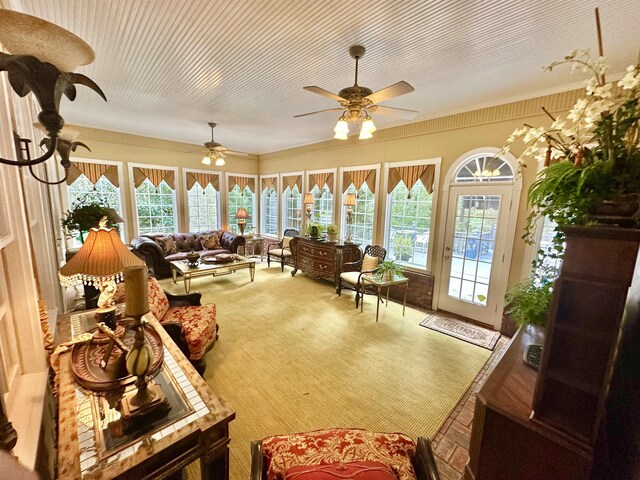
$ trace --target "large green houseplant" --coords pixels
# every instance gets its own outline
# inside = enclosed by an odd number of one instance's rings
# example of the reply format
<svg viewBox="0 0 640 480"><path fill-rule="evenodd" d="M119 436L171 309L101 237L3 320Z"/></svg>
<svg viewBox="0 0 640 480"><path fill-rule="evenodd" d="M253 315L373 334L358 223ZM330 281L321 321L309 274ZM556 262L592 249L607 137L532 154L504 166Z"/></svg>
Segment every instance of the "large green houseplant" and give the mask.
<svg viewBox="0 0 640 480"><path fill-rule="evenodd" d="M113 208L109 207L104 200L92 196L86 196L73 203L71 207L63 216L61 222L67 236L71 238L77 236L81 243L84 243L84 235L91 227L97 227L102 217L107 216L107 227L118 229L118 222L121 220Z"/></svg>

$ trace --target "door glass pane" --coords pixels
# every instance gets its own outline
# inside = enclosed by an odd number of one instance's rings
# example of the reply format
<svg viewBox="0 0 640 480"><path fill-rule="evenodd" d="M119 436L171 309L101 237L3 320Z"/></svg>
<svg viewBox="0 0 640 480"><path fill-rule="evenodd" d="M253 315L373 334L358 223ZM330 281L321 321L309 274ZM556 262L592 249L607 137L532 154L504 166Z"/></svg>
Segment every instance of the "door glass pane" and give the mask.
<svg viewBox="0 0 640 480"><path fill-rule="evenodd" d="M448 295L457 299L486 307L491 268L495 246L495 236L498 224L498 215L501 199L500 195L458 195L456 202L455 234L453 241L451 269L449 281Z"/></svg>

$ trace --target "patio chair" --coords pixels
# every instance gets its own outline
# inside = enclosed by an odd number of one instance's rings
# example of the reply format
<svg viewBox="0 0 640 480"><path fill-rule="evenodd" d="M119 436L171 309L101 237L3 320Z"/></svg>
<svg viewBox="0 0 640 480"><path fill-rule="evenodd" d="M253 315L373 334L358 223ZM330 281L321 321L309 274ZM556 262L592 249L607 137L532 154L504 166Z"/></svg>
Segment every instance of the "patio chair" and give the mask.
<svg viewBox="0 0 640 480"><path fill-rule="evenodd" d="M357 479L374 478L378 480L440 480L430 440L425 437L419 437L416 442L406 435L399 433L379 433L358 429L337 429L273 436L252 442L251 447L251 480L281 480L342 479L346 478Z"/></svg>
<svg viewBox="0 0 640 480"><path fill-rule="evenodd" d="M294 229L286 229L284 232L283 239L279 242L268 245L267 250L267 259L268 267L270 267L271 256L278 259L281 265L281 270L283 273L285 263L288 265L293 265L293 255L289 247L289 243L293 237L300 235L298 231Z"/></svg>
<svg viewBox="0 0 640 480"><path fill-rule="evenodd" d="M380 262L384 261L387 253L386 249L380 245L366 245L364 253L360 251L360 258L353 262L347 262L343 264L338 286L338 295L341 296L341 292L343 288L350 289L356 291L356 296L355 300L357 309L359 303L359 299L362 294L367 293L373 293L367 291L366 286L363 285L361 280L363 274L373 273L376 269Z"/></svg>

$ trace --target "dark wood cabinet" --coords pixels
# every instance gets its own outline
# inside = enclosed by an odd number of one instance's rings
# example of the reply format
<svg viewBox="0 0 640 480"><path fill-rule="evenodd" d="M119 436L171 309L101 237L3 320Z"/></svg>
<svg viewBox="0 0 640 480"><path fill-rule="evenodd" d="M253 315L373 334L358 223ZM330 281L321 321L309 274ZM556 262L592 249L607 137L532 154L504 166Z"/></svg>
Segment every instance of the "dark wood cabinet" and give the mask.
<svg viewBox="0 0 640 480"><path fill-rule="evenodd" d="M295 237L290 241L290 246L294 259L294 268L291 273L294 277L298 270L302 271L312 278L317 279L324 279L333 282L336 286L341 272L341 267L344 262L351 262L358 258L358 249L357 245L326 242L302 237Z"/></svg>

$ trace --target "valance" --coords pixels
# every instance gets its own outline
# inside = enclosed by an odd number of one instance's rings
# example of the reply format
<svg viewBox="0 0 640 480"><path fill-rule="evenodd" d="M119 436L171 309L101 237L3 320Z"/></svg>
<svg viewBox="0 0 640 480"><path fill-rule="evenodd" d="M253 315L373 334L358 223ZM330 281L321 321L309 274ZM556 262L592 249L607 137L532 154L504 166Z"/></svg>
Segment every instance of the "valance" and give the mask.
<svg viewBox="0 0 640 480"><path fill-rule="evenodd" d="M353 183L356 189L359 190L365 182L372 193L375 193L375 184L376 172L375 168L370 170L364 170L348 171L344 172L343 177L343 193L347 190L352 183Z"/></svg>
<svg viewBox="0 0 640 480"><path fill-rule="evenodd" d="M261 179L261 186L263 191L266 190L273 188L275 189L276 185L277 177L267 177Z"/></svg>
<svg viewBox="0 0 640 480"><path fill-rule="evenodd" d="M283 176L282 178L283 182L283 191L288 187L292 190L297 184L299 192L302 192L302 176L300 175L292 175L290 176Z"/></svg>
<svg viewBox="0 0 640 480"><path fill-rule="evenodd" d="M312 190L316 185L321 191L323 188L326 184L329 190L333 195L333 193L334 176L333 172L326 172L324 173L310 174L309 177L310 181L309 190Z"/></svg>
<svg viewBox="0 0 640 480"><path fill-rule="evenodd" d="M422 165L399 167L393 167L389 169L389 174L388 193L392 192L401 180L402 180L409 191L409 195L408 198L410 198L410 191L417 181L420 180L428 193L433 193L433 188L435 172L435 165Z"/></svg>
<svg viewBox="0 0 640 480"><path fill-rule="evenodd" d="M118 169L116 165L103 164L83 162L77 162L73 161L69 170L69 174L65 182L69 185L73 184L83 173L94 186L97 182L103 176L116 187L119 187Z"/></svg>
<svg viewBox="0 0 640 480"><path fill-rule="evenodd" d="M252 193L255 193L255 180L253 177L237 176L229 176L229 191L232 191L237 184L242 194L247 186L249 189Z"/></svg>
<svg viewBox="0 0 640 480"><path fill-rule="evenodd" d="M207 185L211 185L216 191L219 191L219 174L214 174L195 172L188 172L186 177L187 185L187 190L189 190L193 187L195 183L199 184L201 188L205 189Z"/></svg>
<svg viewBox="0 0 640 480"><path fill-rule="evenodd" d="M175 189L175 172L172 170L165 170L153 168L149 168L133 167L134 185L137 189L147 178L153 185L157 189L160 183L164 180L170 188Z"/></svg>

